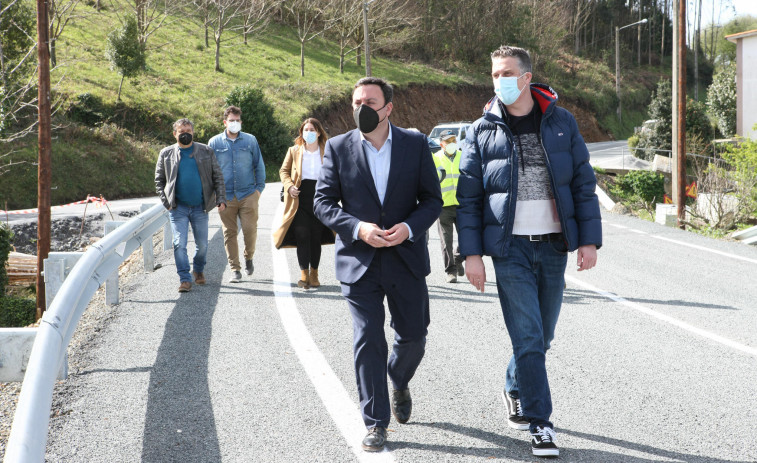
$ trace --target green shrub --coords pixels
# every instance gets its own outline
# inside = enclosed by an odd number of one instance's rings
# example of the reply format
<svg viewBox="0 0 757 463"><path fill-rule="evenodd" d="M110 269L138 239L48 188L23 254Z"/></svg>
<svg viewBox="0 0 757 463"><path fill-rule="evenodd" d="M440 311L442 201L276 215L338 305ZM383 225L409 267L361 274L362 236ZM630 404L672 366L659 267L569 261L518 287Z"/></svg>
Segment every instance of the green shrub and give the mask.
<svg viewBox="0 0 757 463"><path fill-rule="evenodd" d="M257 139L266 165L280 166L286 154L287 149L293 142L293 138L288 133L286 127L275 118L273 107L260 89L246 85L235 87L225 99L225 106L233 105L238 106L242 111L242 121L243 131L253 134Z"/></svg>
<svg viewBox="0 0 757 463"><path fill-rule="evenodd" d="M734 61L733 63L724 67L719 73L715 75L713 82L707 90L707 104L711 113L717 121L717 126L720 133L723 137L732 137L736 132L736 65Z"/></svg>
<svg viewBox="0 0 757 463"><path fill-rule="evenodd" d="M618 179L610 192L624 200L632 202L641 201L647 205L650 205L656 202L661 202L665 193L664 188L664 178L662 174L656 172L643 170L633 170Z"/></svg>
<svg viewBox="0 0 757 463"><path fill-rule="evenodd" d="M747 216L757 214L757 140L746 139L737 147L730 145L722 157L731 167L728 171L728 175L735 185L734 193L738 198L740 203L743 207L744 215Z"/></svg>
<svg viewBox="0 0 757 463"><path fill-rule="evenodd" d="M27 326L35 322L36 316L36 303L34 299L27 298L11 297L0 297L0 327L22 327Z"/></svg>
<svg viewBox="0 0 757 463"><path fill-rule="evenodd" d="M670 80L662 80L658 82L657 90L654 97L650 103L648 109L650 119L656 121L648 130L642 131L639 135L639 141L637 147L644 150L635 150L635 156L651 161L656 153L652 150L670 150L672 141L672 88Z"/></svg>
<svg viewBox="0 0 757 463"><path fill-rule="evenodd" d="M637 148L639 143L640 139L638 134L635 134L628 137L627 142L629 148Z"/></svg>
<svg viewBox="0 0 757 463"><path fill-rule="evenodd" d="M702 152L711 150L711 142L714 137L714 129L707 115L705 104L691 99L687 98L686 115L686 133L687 139L691 139L695 138L705 145ZM692 152L692 150L687 147L687 152Z"/></svg>
<svg viewBox="0 0 757 463"><path fill-rule="evenodd" d="M68 110L69 118L73 120L84 124L91 127L101 123L104 119L104 109L102 101L99 97L87 92L77 96L75 101L70 106Z"/></svg>

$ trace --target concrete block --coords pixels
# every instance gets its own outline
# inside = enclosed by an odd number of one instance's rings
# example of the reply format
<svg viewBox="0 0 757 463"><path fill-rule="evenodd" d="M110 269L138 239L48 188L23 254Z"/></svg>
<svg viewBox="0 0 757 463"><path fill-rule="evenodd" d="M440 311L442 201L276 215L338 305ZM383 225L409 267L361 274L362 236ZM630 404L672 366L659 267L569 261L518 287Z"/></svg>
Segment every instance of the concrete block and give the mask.
<svg viewBox="0 0 757 463"><path fill-rule="evenodd" d="M656 205L655 218L655 222L668 226L675 227L677 224L677 206L673 204L669 204L657 203Z"/></svg>
<svg viewBox="0 0 757 463"><path fill-rule="evenodd" d="M29 359L38 328L0 328L0 382L19 382L23 381ZM67 363L67 354L57 375L59 380L66 379L68 370Z"/></svg>

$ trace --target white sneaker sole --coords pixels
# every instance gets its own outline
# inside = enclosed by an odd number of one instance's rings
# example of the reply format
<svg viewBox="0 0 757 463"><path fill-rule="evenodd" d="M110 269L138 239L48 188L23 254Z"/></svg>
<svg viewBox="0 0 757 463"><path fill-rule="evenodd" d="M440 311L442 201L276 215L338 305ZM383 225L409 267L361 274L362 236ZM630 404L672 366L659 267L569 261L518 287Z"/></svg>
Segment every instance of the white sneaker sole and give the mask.
<svg viewBox="0 0 757 463"><path fill-rule="evenodd" d="M505 396L505 392L503 388L501 395L505 408L507 416L507 423L510 428L517 430L524 431L528 431L530 427L530 423L521 424L512 422L509 418L509 412L507 403L507 399Z"/></svg>
<svg viewBox="0 0 757 463"><path fill-rule="evenodd" d="M555 457L559 456L559 449L534 449L532 448L533 455L538 456Z"/></svg>

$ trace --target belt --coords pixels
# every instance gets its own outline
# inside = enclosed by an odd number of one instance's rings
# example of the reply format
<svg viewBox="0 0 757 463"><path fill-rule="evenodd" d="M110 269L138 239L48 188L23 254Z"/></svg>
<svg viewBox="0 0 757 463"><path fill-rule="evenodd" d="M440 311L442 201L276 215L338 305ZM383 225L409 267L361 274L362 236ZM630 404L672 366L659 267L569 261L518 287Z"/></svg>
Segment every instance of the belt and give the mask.
<svg viewBox="0 0 757 463"><path fill-rule="evenodd" d="M513 237L518 238L524 239L528 240L532 242L540 242L563 241L564 239L562 233L549 233L551 234L533 235L513 235Z"/></svg>

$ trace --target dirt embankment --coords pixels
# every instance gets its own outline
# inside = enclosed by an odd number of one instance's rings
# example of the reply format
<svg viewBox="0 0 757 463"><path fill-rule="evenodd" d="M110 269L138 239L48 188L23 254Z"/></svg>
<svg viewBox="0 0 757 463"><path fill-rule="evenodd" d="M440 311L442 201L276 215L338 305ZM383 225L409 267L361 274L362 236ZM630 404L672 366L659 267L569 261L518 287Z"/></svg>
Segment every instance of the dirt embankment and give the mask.
<svg viewBox="0 0 757 463"><path fill-rule="evenodd" d="M439 122L474 121L481 116L484 104L494 95L490 86L463 86L456 88L437 86L410 85L406 87L395 89L393 110L391 120L397 126L408 128L416 128L427 135ZM325 128L331 136L343 133L356 127L352 118L351 101L348 94L343 100L316 110L313 115L323 123ZM575 116L580 130L586 142L595 142L611 140L614 138L600 127L595 117L588 110L558 99L558 105L567 109Z"/></svg>

